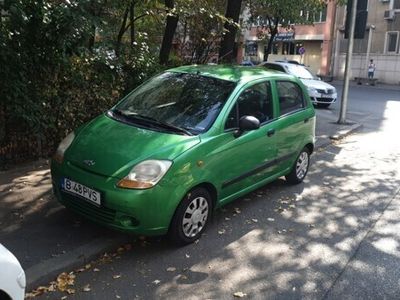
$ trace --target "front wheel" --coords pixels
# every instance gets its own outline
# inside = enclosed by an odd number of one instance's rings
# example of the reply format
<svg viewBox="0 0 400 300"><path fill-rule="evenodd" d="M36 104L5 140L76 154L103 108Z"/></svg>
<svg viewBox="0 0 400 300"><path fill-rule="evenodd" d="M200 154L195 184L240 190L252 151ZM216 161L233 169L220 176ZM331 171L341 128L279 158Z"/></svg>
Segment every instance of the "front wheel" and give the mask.
<svg viewBox="0 0 400 300"><path fill-rule="evenodd" d="M307 147L303 148L296 160L289 174L285 176L286 179L288 183L293 184L297 184L301 183L304 179L308 171L310 162L310 152Z"/></svg>
<svg viewBox="0 0 400 300"><path fill-rule="evenodd" d="M172 220L169 231L170 238L178 245L183 245L192 243L198 239L204 231L210 218L212 206L212 202L210 194L205 188L197 188L186 194L186 195L179 205Z"/></svg>

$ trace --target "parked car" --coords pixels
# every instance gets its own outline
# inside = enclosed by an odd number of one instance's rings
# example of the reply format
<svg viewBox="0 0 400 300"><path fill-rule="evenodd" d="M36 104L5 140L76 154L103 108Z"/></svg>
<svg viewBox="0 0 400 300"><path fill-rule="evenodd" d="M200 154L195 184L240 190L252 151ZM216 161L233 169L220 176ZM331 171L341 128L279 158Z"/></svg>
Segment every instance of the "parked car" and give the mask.
<svg viewBox="0 0 400 300"><path fill-rule="evenodd" d="M0 243L0 299L20 300L24 299L26 282L24 270L22 268L16 257Z"/></svg>
<svg viewBox="0 0 400 300"><path fill-rule="evenodd" d="M241 62L240 65L243 66L255 66L255 65L252 61L248 60L245 60Z"/></svg>
<svg viewBox="0 0 400 300"><path fill-rule="evenodd" d="M328 107L337 100L337 92L335 88L331 85L323 81L316 77L305 67L301 65L288 62L283 62L280 61L276 62L264 62L259 65L266 68L279 71L299 77L303 83L307 88L313 104L317 105L317 106L326 108Z"/></svg>
<svg viewBox="0 0 400 300"><path fill-rule="evenodd" d="M309 168L309 158L314 149L315 131L315 112L305 88L299 79L293 76L263 69L234 66L185 66L169 70L152 78L134 90L111 109L68 135L60 144L51 163L52 183L56 197L62 204L92 220L116 229L143 235L159 235L168 233L173 240L181 244L191 243L201 236L213 210L282 176L290 183L301 183Z"/></svg>

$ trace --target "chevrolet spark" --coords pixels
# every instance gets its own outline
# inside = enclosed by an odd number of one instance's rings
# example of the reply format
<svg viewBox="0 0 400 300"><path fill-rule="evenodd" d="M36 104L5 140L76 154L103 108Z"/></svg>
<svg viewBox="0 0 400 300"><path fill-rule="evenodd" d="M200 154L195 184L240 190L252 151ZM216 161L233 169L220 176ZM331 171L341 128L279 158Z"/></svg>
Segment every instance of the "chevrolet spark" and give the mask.
<svg viewBox="0 0 400 300"><path fill-rule="evenodd" d="M58 200L66 207L91 220L116 229L142 235L157 235L168 234L177 243L186 244L197 240L205 229L213 210L282 176L290 183L301 183L307 173L315 139L315 113L306 89L299 79L293 76L265 69L214 65L210 66L185 66L169 70L149 80L134 90L111 109L68 135L60 144L52 160L51 168L53 189Z"/></svg>

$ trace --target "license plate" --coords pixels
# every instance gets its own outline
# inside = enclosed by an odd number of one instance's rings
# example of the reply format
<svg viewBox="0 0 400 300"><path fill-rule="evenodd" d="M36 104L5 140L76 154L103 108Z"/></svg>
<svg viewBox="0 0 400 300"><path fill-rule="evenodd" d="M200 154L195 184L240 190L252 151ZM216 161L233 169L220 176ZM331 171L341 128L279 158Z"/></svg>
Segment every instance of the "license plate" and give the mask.
<svg viewBox="0 0 400 300"><path fill-rule="evenodd" d="M329 95L325 94L321 94L321 98L332 98L332 95L331 95L327 94Z"/></svg>
<svg viewBox="0 0 400 300"><path fill-rule="evenodd" d="M79 183L78 183L67 178L64 178L61 185L63 190L67 192L81 197L90 202L95 204L99 206L101 205L101 196L100 192L99 192Z"/></svg>

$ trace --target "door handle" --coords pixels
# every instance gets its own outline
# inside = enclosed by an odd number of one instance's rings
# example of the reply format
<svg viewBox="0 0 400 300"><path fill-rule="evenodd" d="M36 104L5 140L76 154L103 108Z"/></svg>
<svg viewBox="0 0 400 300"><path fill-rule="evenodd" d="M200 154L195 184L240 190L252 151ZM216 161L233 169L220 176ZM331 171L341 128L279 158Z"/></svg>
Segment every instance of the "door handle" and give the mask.
<svg viewBox="0 0 400 300"><path fill-rule="evenodd" d="M275 134L275 129L269 129L267 132L267 136L269 137Z"/></svg>
<svg viewBox="0 0 400 300"><path fill-rule="evenodd" d="M307 119L304 119L304 123L307 123L309 120L309 118L305 118Z"/></svg>

